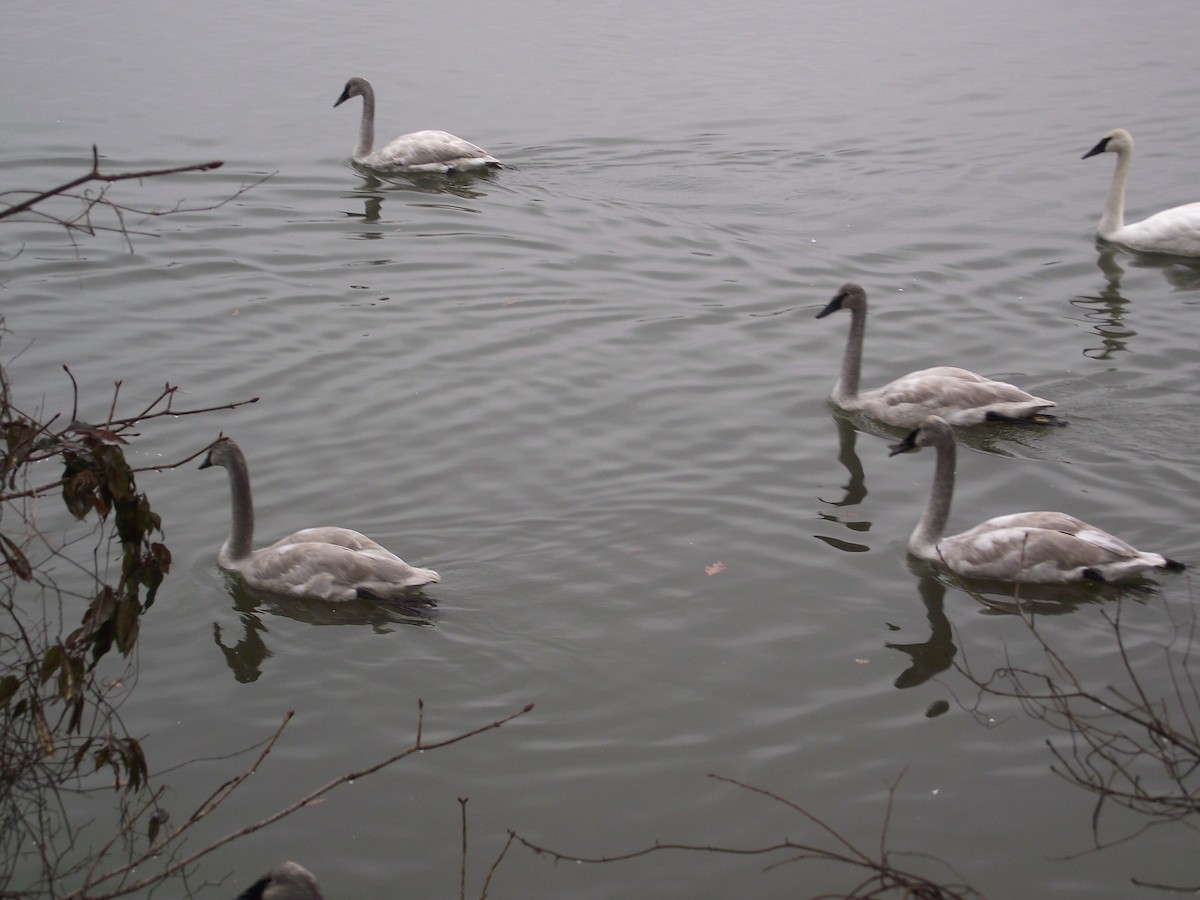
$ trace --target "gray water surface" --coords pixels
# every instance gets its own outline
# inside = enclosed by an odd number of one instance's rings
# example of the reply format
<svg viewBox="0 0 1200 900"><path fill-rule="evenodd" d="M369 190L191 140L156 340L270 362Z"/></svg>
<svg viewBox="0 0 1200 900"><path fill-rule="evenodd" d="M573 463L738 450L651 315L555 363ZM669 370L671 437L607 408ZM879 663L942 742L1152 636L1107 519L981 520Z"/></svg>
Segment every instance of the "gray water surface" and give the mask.
<svg viewBox="0 0 1200 900"><path fill-rule="evenodd" d="M1047 728L1007 701L976 699L950 657L986 673L1005 659L1040 662L1027 629L907 559L905 543L929 491L932 454L887 458L891 432L828 407L849 317L813 318L843 281L864 283L873 301L863 378L869 386L924 365L962 364L1056 400L1069 428L964 434L952 527L1020 509L1061 508L1185 562L1200 564L1193 508L1200 476L1194 397L1200 336L1200 265L1098 249L1093 238L1114 158L1079 159L1111 127L1126 126L1139 142L1127 206L1130 218L1200 198L1195 48L1200 7L1178 0L1139 13L1118 2L973 4L518 2L454 7L295 3L288 12L221 2L167 10L144 3L61 11L22 0L6 4L0 76L3 188L44 188L84 172L94 142L113 172L222 158L221 170L113 188L130 205L197 209L134 223L153 235L76 237L34 221L0 226L5 361L23 403L69 409L68 362L98 419L118 378L131 406L173 383L192 407L260 397L243 409L158 424L135 446L143 462L174 460L227 432L250 459L261 544L308 524L349 525L442 574L436 617L422 621L365 602L340 610L231 594L214 563L230 514L222 473L183 469L141 479L163 519L176 566L142 628L139 681L122 713L156 768L207 759L165 779L180 817L249 761L223 758L297 715L267 764L196 845L409 744L423 699L426 737L451 736L535 703L535 711L498 731L404 761L206 859L195 882L229 876L210 896L232 895L274 860L296 859L317 874L329 897L455 897L459 882L461 797L470 797L469 897L512 830L561 851L601 857L665 841L745 847L823 838L792 809L706 775L715 772L797 802L872 851L897 777L888 847L935 855L988 897L1128 897L1131 877L1195 883L1195 834L1163 827L1092 853L1092 797L1051 773ZM514 847L493 876L489 897L793 897L851 888L859 876L837 867L676 853L602 866L559 865ZM1190 577L1165 575L1149 593L1077 595L1041 620L1044 635L1100 686L1118 659L1104 615L1120 604L1150 690L1168 689L1157 648L1192 614ZM374 181L348 167L360 107L331 105L352 74L371 78L379 97L377 136L441 127L484 146L510 167L479 179ZM1143 822L1112 810L1103 836L1130 834ZM271 177L220 208L207 208L266 175ZM944 866L903 859L939 878Z"/></svg>

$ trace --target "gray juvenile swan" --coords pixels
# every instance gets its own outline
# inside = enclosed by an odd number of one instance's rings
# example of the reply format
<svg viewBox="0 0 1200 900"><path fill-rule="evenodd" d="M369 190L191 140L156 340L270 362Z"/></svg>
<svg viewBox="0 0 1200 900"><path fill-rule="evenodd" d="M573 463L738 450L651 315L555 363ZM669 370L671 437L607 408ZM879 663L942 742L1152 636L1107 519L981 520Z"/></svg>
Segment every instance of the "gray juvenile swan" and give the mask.
<svg viewBox="0 0 1200 900"><path fill-rule="evenodd" d="M307 870L295 862L287 861L272 868L257 881L238 896L235 900L324 900L315 877Z"/></svg>
<svg viewBox="0 0 1200 900"><path fill-rule="evenodd" d="M1067 583L1087 580L1112 581L1132 576L1149 569L1184 569L1184 565L1156 553L1140 551L1119 538L1062 512L1026 512L991 518L965 532L943 538L951 506L955 481L956 447L953 431L945 420L934 415L891 449L891 456L932 445L938 454L930 499L908 542L909 553L924 560L942 564L961 577L1027 583Z"/></svg>
<svg viewBox="0 0 1200 900"><path fill-rule="evenodd" d="M1116 153L1118 157L1103 213L1098 226L1098 235L1102 238L1139 251L1191 256L1200 256L1200 201L1163 210L1136 223L1124 224L1124 201L1134 148L1133 140L1128 131L1118 128L1110 132L1081 158L1085 159L1106 152Z"/></svg>
<svg viewBox="0 0 1200 900"><path fill-rule="evenodd" d="M972 425L988 421L1024 421L1042 424L1057 424L1059 420L1043 411L1055 406L1054 402L1034 396L1011 384L990 379L962 368L941 366L915 371L873 390L859 392L861 365L867 315L866 291L857 283L846 283L818 315L819 319L843 309L851 311L852 318L840 375L830 397L838 407L848 411L865 411L886 424L914 429L930 415L938 415L955 425Z"/></svg>
<svg viewBox="0 0 1200 900"><path fill-rule="evenodd" d="M407 589L440 581L439 573L430 569L413 567L371 539L355 531L337 527L320 527L301 530L257 551L252 549L254 517L248 469L241 448L230 438L221 438L212 445L200 467L221 466L228 472L232 498L232 527L230 535L220 549L217 560L221 568L239 574L250 587L281 595L344 602L359 597L385 599L407 596Z"/></svg>
<svg viewBox="0 0 1200 900"><path fill-rule="evenodd" d="M450 173L490 167L500 167L501 163L480 147L447 132L438 130L426 130L401 135L380 149L373 151L374 137L375 97L370 83L364 78L356 76L349 79L334 108L356 95L363 98L362 117L358 142L352 156L353 161L362 166L384 173L417 172Z"/></svg>

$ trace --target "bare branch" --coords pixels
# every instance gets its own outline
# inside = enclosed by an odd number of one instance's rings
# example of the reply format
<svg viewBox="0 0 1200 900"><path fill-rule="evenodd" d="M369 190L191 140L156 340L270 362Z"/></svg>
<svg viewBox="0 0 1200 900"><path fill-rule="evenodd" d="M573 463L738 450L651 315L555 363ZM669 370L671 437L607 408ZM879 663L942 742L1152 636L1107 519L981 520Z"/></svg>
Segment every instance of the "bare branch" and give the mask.
<svg viewBox="0 0 1200 900"><path fill-rule="evenodd" d="M885 845L887 828L901 774L889 787L879 858L875 859L857 847L834 828L802 806L771 791L725 776L710 774L710 778L736 786L768 798L798 812L834 839L844 850L836 850L787 839L755 847L733 847L716 844L697 844L656 841L650 845L622 853L591 856L564 853L536 843L509 829L509 839L493 866L494 870L512 842L516 841L539 855L544 855L556 862L607 864L631 860L666 851L675 851L737 856L768 856L790 851L787 857L767 865L765 870L792 863L811 860L837 863L869 874L848 896L865 897L898 891L908 896L930 900L964 900L983 896L964 883L951 885L941 884L893 865Z"/></svg>
<svg viewBox="0 0 1200 900"><path fill-rule="evenodd" d="M489 731L495 730L532 710L534 704L529 704L521 709L491 722L441 740L425 743L415 742L407 748L382 761L357 771L340 775L285 807L255 822L235 830L187 856L172 862L159 873L122 886L108 893L94 894L88 892L88 888L124 874L143 864L179 839L190 827L213 811L238 787L246 781L270 751L283 728L286 720L249 768L217 789L172 835L160 841L137 860L112 870L69 896L66 900L110 900L142 891L185 870L221 846L262 829L316 802L323 796L341 785L363 778L419 752L444 748Z"/></svg>
<svg viewBox="0 0 1200 900"><path fill-rule="evenodd" d="M99 169L99 156L97 146L92 146L92 167L89 172L61 185L39 193L22 202L11 205L0 211L0 220L13 216L30 209L42 202L55 196L61 195L90 182L114 183L119 181L149 178L189 172L210 171L222 166L224 161L217 161L158 169L143 170L131 173L109 174L101 173ZM1 199L5 194L0 194Z"/></svg>

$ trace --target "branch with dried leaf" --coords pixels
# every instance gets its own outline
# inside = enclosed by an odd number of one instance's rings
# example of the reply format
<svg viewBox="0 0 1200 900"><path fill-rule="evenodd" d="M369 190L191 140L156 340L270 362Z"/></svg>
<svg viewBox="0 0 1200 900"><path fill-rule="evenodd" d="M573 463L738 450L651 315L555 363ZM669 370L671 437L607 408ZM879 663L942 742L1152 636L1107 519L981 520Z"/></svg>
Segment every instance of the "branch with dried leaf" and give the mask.
<svg viewBox="0 0 1200 900"><path fill-rule="evenodd" d="M210 406L180 409L173 404L179 388L167 383L153 400L132 415L116 416L116 409L123 381L116 381L106 417L100 424L91 424L78 419L79 391L74 374L64 365L64 370L71 381L74 396L70 424L54 428L62 416L56 415L42 422L5 402L0 423L5 426L6 450L0 457L0 483L8 486L8 493L0 493L0 503L38 496L64 487L69 476L35 486L15 488L17 473L28 466L61 456L65 449L90 439L110 444L127 445L129 438L141 436L135 429L155 419L188 417L235 409L258 402L258 397ZM167 471L185 465L207 450L207 446L173 463L162 463L130 468L131 473Z"/></svg>
<svg viewBox="0 0 1200 900"><path fill-rule="evenodd" d="M139 894L186 872L220 847L267 827L319 801L322 797L340 786L372 775L417 753L441 749L498 729L531 711L533 703L488 723L444 738L429 740L424 737L424 703L418 699L417 735L411 745L389 757L364 768L338 776L280 809L252 823L238 828L186 855L182 853L182 842L192 828L219 809L224 802L256 772L270 754L293 715L290 711L248 768L213 791L181 825L164 834L158 828L147 832L150 836L147 846L129 860L102 873L97 873L98 865L93 866L80 886L69 893L60 894L68 900L107 900ZM159 870L131 881L126 881L132 874L162 864ZM143 814L157 807L158 794L152 798L153 803L143 807ZM97 888L109 882L116 882L115 886L97 892Z"/></svg>
<svg viewBox="0 0 1200 900"><path fill-rule="evenodd" d="M7 370L0 364L0 790L0 896L33 846L46 886L63 877L61 861L71 855L74 838L63 800L99 771L111 772L114 798L125 814L147 786L148 766L139 741L126 730L117 710L137 678L133 654L139 635L141 617L151 606L171 567L171 553L162 539L162 522L135 480L138 473L176 468L199 456L204 447L175 462L132 466L124 451L150 422L238 408L251 400L200 408L177 408L175 387L168 384L151 401L123 414L119 381L93 425L80 420L80 387L68 368L74 396L70 416L26 414L13 405ZM65 524L48 503L57 491L70 518ZM121 651L117 669L98 666L113 648ZM46 466L56 466L62 477L40 483ZM38 518L52 517L53 525L43 529Z"/></svg>

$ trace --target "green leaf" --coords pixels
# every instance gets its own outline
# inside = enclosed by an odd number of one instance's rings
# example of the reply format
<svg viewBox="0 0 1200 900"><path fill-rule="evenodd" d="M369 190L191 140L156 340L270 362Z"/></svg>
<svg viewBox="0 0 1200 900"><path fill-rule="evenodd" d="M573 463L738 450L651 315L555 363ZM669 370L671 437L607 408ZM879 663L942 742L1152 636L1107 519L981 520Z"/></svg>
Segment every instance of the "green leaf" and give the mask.
<svg viewBox="0 0 1200 900"><path fill-rule="evenodd" d="M117 612L116 629L116 639L118 647L124 655L128 656L137 640L139 628L138 618L142 610L135 594L127 594L121 601Z"/></svg>
<svg viewBox="0 0 1200 900"><path fill-rule="evenodd" d="M64 647L60 644L56 644L48 648L42 662L40 673L40 683L44 685L63 664L66 657Z"/></svg>
<svg viewBox="0 0 1200 900"><path fill-rule="evenodd" d="M45 719L40 706L35 706L33 710L34 718L34 724L38 739L46 756L53 755L55 748L53 737L50 729Z"/></svg>
<svg viewBox="0 0 1200 900"><path fill-rule="evenodd" d="M93 754L94 767L94 771L99 771L102 767L112 764L110 752L107 747L102 747Z"/></svg>
<svg viewBox="0 0 1200 900"><path fill-rule="evenodd" d="M102 504L97 494L98 483L93 473L85 469L73 469L69 462L63 480L63 500L69 511L78 519L82 520L94 509L99 510L102 517L107 515L107 508L101 509Z"/></svg>
<svg viewBox="0 0 1200 900"><path fill-rule="evenodd" d="M16 694L20 686L20 679L16 676L10 674L0 679L0 706L7 706L12 697Z"/></svg>
<svg viewBox="0 0 1200 900"><path fill-rule="evenodd" d="M29 581L32 577L32 568L23 552L11 539L4 535L0 535L0 551L3 555L6 565L22 580Z"/></svg>
<svg viewBox="0 0 1200 900"><path fill-rule="evenodd" d="M78 769L87 753L94 741L94 738L88 737L76 751L74 759L74 767Z"/></svg>
<svg viewBox="0 0 1200 900"><path fill-rule="evenodd" d="M127 789L131 791L136 790L143 784L148 774L148 768L144 753L138 741L131 737L124 739L124 763L127 775Z"/></svg>

